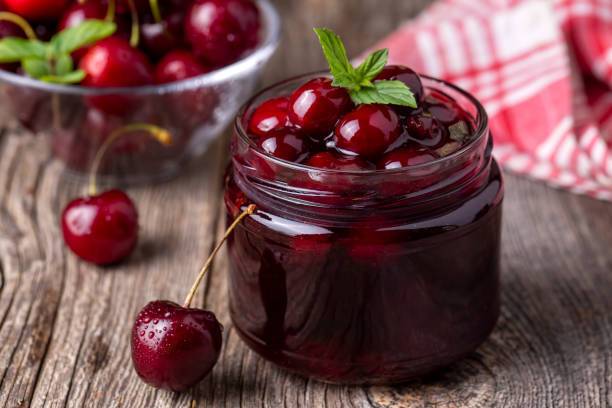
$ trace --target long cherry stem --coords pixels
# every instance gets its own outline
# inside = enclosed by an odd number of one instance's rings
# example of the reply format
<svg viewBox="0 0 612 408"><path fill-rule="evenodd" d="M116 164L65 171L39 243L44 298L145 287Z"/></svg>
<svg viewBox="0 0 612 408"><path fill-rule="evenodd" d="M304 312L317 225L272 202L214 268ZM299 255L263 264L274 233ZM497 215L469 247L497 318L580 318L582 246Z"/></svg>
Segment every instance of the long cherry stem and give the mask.
<svg viewBox="0 0 612 408"><path fill-rule="evenodd" d="M232 232L244 218L254 213L256 209L256 205L251 204L239 215L227 229L224 235L220 241L216 246L202 267L184 302L183 307L189 308L202 280L206 274L216 255Z"/></svg>
<svg viewBox="0 0 612 408"><path fill-rule="evenodd" d="M8 21L13 23L18 26L24 32L28 39L36 41L37 37L31 25L24 19L20 16L16 14L8 12L0 12L0 21Z"/></svg>
<svg viewBox="0 0 612 408"><path fill-rule="evenodd" d="M116 10L116 0L110 0L108 1L107 12L104 20L108 22L110 22L114 21Z"/></svg>
<svg viewBox="0 0 612 408"><path fill-rule="evenodd" d="M132 23L131 26L130 45L135 48L138 46L139 42L140 33L138 12L134 2L134 0L128 0L128 5L130 9Z"/></svg>
<svg viewBox="0 0 612 408"><path fill-rule="evenodd" d="M159 24L162 20L161 14L159 6L158 0L149 0L150 10L151 8L151 14L153 15L154 21Z"/></svg>
<svg viewBox="0 0 612 408"><path fill-rule="evenodd" d="M97 175L102 159L110 146L119 138L128 133L139 131L143 131L159 142L165 145L170 145L172 142L171 134L166 130L157 126L145 123L133 123L122 127L113 131L99 148L94 158L90 172L89 179L89 186L88 191L90 196L93 196L97 194Z"/></svg>

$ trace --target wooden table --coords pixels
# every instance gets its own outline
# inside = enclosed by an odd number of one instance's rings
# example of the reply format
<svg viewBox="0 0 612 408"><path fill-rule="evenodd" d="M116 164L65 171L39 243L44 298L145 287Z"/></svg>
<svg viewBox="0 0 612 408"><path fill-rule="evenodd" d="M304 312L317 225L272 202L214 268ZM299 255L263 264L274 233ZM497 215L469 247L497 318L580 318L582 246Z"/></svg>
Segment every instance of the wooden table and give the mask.
<svg viewBox="0 0 612 408"><path fill-rule="evenodd" d="M116 268L102 269L80 262L64 248L58 226L58 214L69 199L82 191L84 184L68 180L60 163L52 159L48 148L32 136L5 129L0 140L0 406L141 407L189 407L193 399L199 407L470 407L595 407L612 406L612 205L557 191L538 183L507 175L503 246L503 302L501 319L490 339L469 357L431 378L397 387L348 387L328 385L285 373L250 352L238 338L227 316L225 258L221 255L196 303L215 310L226 328L222 356L212 375L191 392L179 395L152 389L141 382L131 368L128 336L135 313L149 300L161 298L181 300L222 228L220 176L226 159L226 142L219 142L204 158L174 181L155 186L129 189L141 212L141 244L130 261ZM351 54L363 49L428 2L424 0L277 0L285 22L283 44L266 73L265 83L324 65L311 30L312 25L326 25L337 29L347 41Z"/></svg>

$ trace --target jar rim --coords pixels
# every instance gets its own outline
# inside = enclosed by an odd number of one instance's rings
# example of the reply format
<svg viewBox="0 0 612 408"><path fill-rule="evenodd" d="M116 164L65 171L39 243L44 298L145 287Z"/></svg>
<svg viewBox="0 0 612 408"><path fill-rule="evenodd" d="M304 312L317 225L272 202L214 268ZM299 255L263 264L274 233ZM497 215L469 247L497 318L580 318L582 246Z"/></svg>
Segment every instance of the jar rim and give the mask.
<svg viewBox="0 0 612 408"><path fill-rule="evenodd" d="M471 94L458 86L446 81L426 75L418 74L421 78L432 83L424 88L431 88L431 84L437 84L449 88L468 100L476 110L475 126L468 143L448 155L429 162L391 169L357 170L327 169L318 168L278 158L262 150L249 135L244 126L243 116L256 100L265 94L294 82L311 79L318 77L332 77L328 71L316 71L288 78L266 87L255 94L243 104L236 116L234 123L235 132L256 154L280 167L296 171L314 171L330 174L363 176L370 175L388 175L416 171L451 162L467 154L485 138L488 133L488 116L482 104Z"/></svg>

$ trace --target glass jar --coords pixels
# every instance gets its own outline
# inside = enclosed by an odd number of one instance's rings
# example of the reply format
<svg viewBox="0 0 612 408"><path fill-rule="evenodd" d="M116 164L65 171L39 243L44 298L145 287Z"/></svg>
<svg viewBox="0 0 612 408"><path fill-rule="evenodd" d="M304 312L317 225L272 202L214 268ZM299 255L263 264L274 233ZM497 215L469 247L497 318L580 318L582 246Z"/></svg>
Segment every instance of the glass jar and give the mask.
<svg viewBox="0 0 612 408"><path fill-rule="evenodd" d="M230 313L238 333L251 348L265 358L288 370L329 382L383 384L401 382L433 371L464 357L485 340L494 327L499 313L499 262L503 185L500 169L491 154L492 142L484 109L472 96L447 83L424 76L425 89L439 91L454 99L470 116L474 131L469 142L459 150L433 162L393 170L347 171L317 169L277 159L261 151L247 136L244 122L261 102L275 96L286 95L317 74L288 80L261 92L245 105L237 118L232 143L232 162L227 172L225 202L230 221L251 202L257 205L258 211L239 226L228 241Z"/></svg>

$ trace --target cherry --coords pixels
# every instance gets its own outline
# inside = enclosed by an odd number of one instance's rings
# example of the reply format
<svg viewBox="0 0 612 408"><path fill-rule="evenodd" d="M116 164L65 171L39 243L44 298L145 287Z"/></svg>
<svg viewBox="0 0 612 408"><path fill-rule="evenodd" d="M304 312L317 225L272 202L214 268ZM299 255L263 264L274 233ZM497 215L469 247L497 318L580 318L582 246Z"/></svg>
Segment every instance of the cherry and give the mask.
<svg viewBox="0 0 612 408"><path fill-rule="evenodd" d="M134 204L127 194L122 191L116 189L97 194L96 182L97 172L105 153L115 140L127 133L137 131L146 131L161 143L167 144L171 142L169 132L148 124L131 124L117 130L112 133L102 145L94 158L90 175L89 195L72 200L65 208L61 217L62 230L65 243L75 254L84 260L99 265L107 265L117 263L130 255L136 245L138 237L138 215Z"/></svg>
<svg viewBox="0 0 612 408"><path fill-rule="evenodd" d="M103 87L111 87L138 86L150 84L153 80L152 69L149 62L144 54L131 46L128 42L120 38L114 37L110 37L102 40L95 44L84 56L79 65L81 69L85 71L86 76L82 83L84 86Z"/></svg>
<svg viewBox="0 0 612 408"><path fill-rule="evenodd" d="M161 109L167 110L173 121L178 120L187 130L191 134L192 129L209 121L212 117L219 100L218 94L210 86L196 89L170 93L161 101L164 105ZM178 50L169 53L159 62L155 70L155 81L160 84L183 80L210 72L211 68L203 66L190 52Z"/></svg>
<svg viewBox="0 0 612 408"><path fill-rule="evenodd" d="M437 120L446 126L450 126L454 124L463 119L462 110L453 100L450 99L446 101L442 100L433 102L429 101L427 105L427 109L430 114L434 116Z"/></svg>
<svg viewBox="0 0 612 408"><path fill-rule="evenodd" d="M261 137L265 137L272 133L274 133L287 128L289 124L288 114L289 100L286 96L277 98L270 99L262 103L252 114L248 124L248 129L251 134Z"/></svg>
<svg viewBox="0 0 612 408"><path fill-rule="evenodd" d="M257 43L260 24L258 9L251 0L195 0L187 12L184 22L184 27L186 38L191 45L195 55L212 65L226 65L236 60L248 50L254 47Z"/></svg>
<svg viewBox="0 0 612 408"><path fill-rule="evenodd" d="M145 49L151 54L157 57L160 57L173 50L183 46L183 25L184 13L178 9L166 14L160 21L154 20L152 16L146 15L140 27L142 43Z"/></svg>
<svg viewBox="0 0 612 408"><path fill-rule="evenodd" d="M430 162L436 159L435 156L424 149L416 149L408 147L404 147L393 150L382 157L378 164L378 169L393 169L422 164Z"/></svg>
<svg viewBox="0 0 612 408"><path fill-rule="evenodd" d="M343 114L351 109L353 105L348 93L345 89L332 86L332 80L327 78L316 78L309 81L291 94L289 105L289 118L291 122L313 137L320 136L326 136L332 132L337 121Z"/></svg>
<svg viewBox="0 0 612 408"><path fill-rule="evenodd" d="M329 151L323 151L325 152L320 152L313 155L304 163L308 166L324 169L347 171L365 171L374 169L374 166L368 162L358 157L350 156L351 157L337 155Z"/></svg>
<svg viewBox="0 0 612 408"><path fill-rule="evenodd" d="M421 79L417 73L411 69L407 67L399 65L388 65L380 72L376 78L376 80L399 80L408 86L415 96L418 106L422 102L424 94L424 90ZM406 107L407 110L411 109Z"/></svg>
<svg viewBox="0 0 612 408"><path fill-rule="evenodd" d="M154 75L155 77L155 82L159 84L175 82L200 75L210 71L210 68L204 66L190 53L188 51L176 50L165 55L156 66Z"/></svg>
<svg viewBox="0 0 612 408"><path fill-rule="evenodd" d="M140 311L132 328L131 343L132 360L137 374L147 383L157 388L163 388L178 392L184 391L204 378L212 369L219 357L222 344L222 327L212 312L194 308L185 308L173 302L157 300L149 303Z"/></svg>
<svg viewBox="0 0 612 408"><path fill-rule="evenodd" d="M67 0L3 0L9 10L25 18L37 21L40 20L49 20L59 17L66 6Z"/></svg>
<svg viewBox="0 0 612 408"><path fill-rule="evenodd" d="M67 9L64 12L60 19L58 28L60 31L68 28L77 26L87 19L96 19L103 20L106 15L106 8L98 1L86 1L84 2L75 2Z"/></svg>
<svg viewBox="0 0 612 408"><path fill-rule="evenodd" d="M271 134L261 139L259 145L264 151L273 156L288 161L292 161L299 162L305 157L308 152L308 144L303 137L294 133L279 132L281 133Z"/></svg>
<svg viewBox="0 0 612 408"><path fill-rule="evenodd" d="M401 135L402 129L398 115L388 105L373 104L371 105L361 105L351 112L345 115L338 124L335 130L334 139L337 148L350 153L359 155L368 158L376 158L385 152Z"/></svg>
<svg viewBox="0 0 612 408"><path fill-rule="evenodd" d="M411 138L416 140L421 145L434 148L440 145L448 136L448 131L439 120L431 116L431 114L421 114L409 115L406 119L406 128Z"/></svg>
<svg viewBox="0 0 612 408"><path fill-rule="evenodd" d="M62 215L62 229L65 242L74 253L86 261L100 265L106 265L115 263L127 257L133 250L137 243L138 231L138 214L133 202L125 193L119 190L111 190L98 195L80 198L71 201L65 209Z"/></svg>
<svg viewBox="0 0 612 408"><path fill-rule="evenodd" d="M152 69L145 55L140 51L134 48L125 40L117 37L110 37L102 40L91 47L81 59L79 67L87 74L81 85L96 87L123 87L147 85L153 82ZM87 101L93 106L105 112L120 115L130 111L135 103L129 96L106 95L102 96L90 96Z"/></svg>
<svg viewBox="0 0 612 408"><path fill-rule="evenodd" d="M202 280L219 250L232 232L243 219L255 212L255 205L249 205L232 223L201 269L182 307L174 302L158 300L148 303L138 314L132 328L131 341L131 355L134 368L142 380L152 386L178 392L186 390L200 381L211 371L219 358L222 342L222 327L212 312L189 307Z"/></svg>
<svg viewBox="0 0 612 408"><path fill-rule="evenodd" d="M83 3L77 2L71 5L63 14L60 20L58 28L60 31L71 27L75 27L79 25L84 21L88 19L104 19L106 15L106 8L98 1L87 1ZM80 60L86 52L89 47L85 47L76 51L72 54L76 60Z"/></svg>

